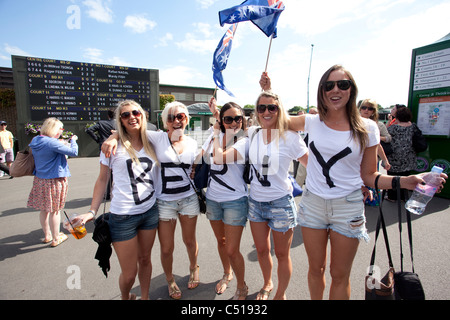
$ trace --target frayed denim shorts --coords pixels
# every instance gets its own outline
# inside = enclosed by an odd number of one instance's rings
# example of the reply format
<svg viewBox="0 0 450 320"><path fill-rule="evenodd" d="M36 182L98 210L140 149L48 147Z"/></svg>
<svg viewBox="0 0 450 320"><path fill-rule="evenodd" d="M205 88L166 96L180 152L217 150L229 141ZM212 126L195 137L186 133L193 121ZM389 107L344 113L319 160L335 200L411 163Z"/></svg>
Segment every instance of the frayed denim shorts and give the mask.
<svg viewBox="0 0 450 320"><path fill-rule="evenodd" d="M156 203L146 212L141 214L126 215L118 214L111 213L108 223L109 225L112 241L113 242L125 241L133 239L137 235L139 230L152 230L158 227L159 220L158 207Z"/></svg>
<svg viewBox="0 0 450 320"><path fill-rule="evenodd" d="M221 220L225 224L232 226L245 226L247 221L248 209L248 197L244 196L236 200L231 201L217 202L206 197L206 204L207 208L206 215L209 220L213 221L217 221Z"/></svg>
<svg viewBox="0 0 450 320"><path fill-rule="evenodd" d="M368 242L369 238L365 224L366 223L365 210L362 191L360 189L355 191L344 197L335 199L326 200L312 193L306 188L299 204L299 211L298 216L300 226L315 229L323 229L332 230L347 237L352 238L363 239Z"/></svg>
<svg viewBox="0 0 450 320"><path fill-rule="evenodd" d="M158 199L159 216L160 220L165 221L175 220L178 218L178 214L181 215L186 215L190 217L195 217L199 215L200 209L198 199L196 194L194 194L178 200L165 201L165 200Z"/></svg>
<svg viewBox="0 0 450 320"><path fill-rule="evenodd" d="M290 229L297 227L297 213L295 201L291 194L272 201L264 202L258 202L249 197L249 214L248 219L252 222L267 222L269 227L274 231L285 233Z"/></svg>

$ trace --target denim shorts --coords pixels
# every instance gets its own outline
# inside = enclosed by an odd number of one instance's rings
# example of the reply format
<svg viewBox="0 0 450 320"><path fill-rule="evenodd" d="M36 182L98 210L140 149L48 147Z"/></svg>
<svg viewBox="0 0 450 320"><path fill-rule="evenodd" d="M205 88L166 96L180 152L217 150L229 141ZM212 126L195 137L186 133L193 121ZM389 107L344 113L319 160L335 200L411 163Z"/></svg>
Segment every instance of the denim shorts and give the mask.
<svg viewBox="0 0 450 320"><path fill-rule="evenodd" d="M112 241L113 242L125 241L133 239L137 234L139 230L152 230L158 227L159 220L158 207L156 203L146 212L141 214L126 215L118 214L111 213L109 220L109 227L111 235Z"/></svg>
<svg viewBox="0 0 450 320"><path fill-rule="evenodd" d="M287 232L288 230L297 226L297 213L295 201L291 194L270 202L260 202L253 200L250 196L249 201L249 212L248 219L252 222L267 222L269 227L274 231L283 232Z"/></svg>
<svg viewBox="0 0 450 320"><path fill-rule="evenodd" d="M248 196L243 197L232 201L219 202L206 198L206 204L207 208L206 215L209 220L215 221L222 220L224 224L235 226L243 226L245 227L247 219L248 211Z"/></svg>
<svg viewBox="0 0 450 320"><path fill-rule="evenodd" d="M192 217L199 215L200 211L197 195L193 193L193 195L177 200L166 201L159 199L157 200L158 204L159 212L159 219L165 221L175 220L178 218L178 214L182 215L186 215Z"/></svg>
<svg viewBox="0 0 450 320"><path fill-rule="evenodd" d="M332 230L347 237L352 238L363 239L368 242L369 238L365 224L366 221L363 195L360 189L355 191L344 197L335 199L327 200L320 197L312 193L306 189L302 195L302 199L299 205L299 224L303 227L315 229L323 229Z"/></svg>

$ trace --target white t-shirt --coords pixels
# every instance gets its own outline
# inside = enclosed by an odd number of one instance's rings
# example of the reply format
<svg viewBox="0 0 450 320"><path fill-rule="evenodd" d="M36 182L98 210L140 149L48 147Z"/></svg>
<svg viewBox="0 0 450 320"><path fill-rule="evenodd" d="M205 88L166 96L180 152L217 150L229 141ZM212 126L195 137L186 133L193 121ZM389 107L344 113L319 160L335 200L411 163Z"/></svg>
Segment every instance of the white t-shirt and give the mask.
<svg viewBox="0 0 450 320"><path fill-rule="evenodd" d="M284 197L293 191L292 185L288 177L288 173L291 161L302 157L308 150L302 138L297 132L289 131L285 132L284 137L280 137L271 141L267 146L263 140L263 131L266 129L260 129L253 137L253 134L258 127L254 126L248 129L248 136L250 140L249 157L251 165L251 174L250 195L252 199L261 202L265 202L275 200ZM272 130L272 134L276 134L277 130Z"/></svg>
<svg viewBox="0 0 450 320"><path fill-rule="evenodd" d="M337 131L329 128L324 122L320 121L319 115L307 115L305 121L305 130L308 134L309 140L309 156L307 168L307 177L306 184L309 191L325 199L333 199L343 197L360 188L363 184L360 168L363 154L360 149L360 143L351 138L351 131ZM363 118L368 134L368 140L367 147L376 146L380 141L380 136L377 124L372 120Z"/></svg>
<svg viewBox="0 0 450 320"><path fill-rule="evenodd" d="M156 165L154 160L146 153L144 147L139 151L135 151L138 158L139 158L140 164L133 163L128 153L119 141L116 154L107 159L102 151L100 157L100 163L111 168L113 172L113 179L112 198L110 207L110 211L115 214L129 215L146 213L155 203L157 195L157 187L159 184L159 170Z"/></svg>
<svg viewBox="0 0 450 320"><path fill-rule="evenodd" d="M232 201L248 195L247 185L243 179L243 173L245 165L245 161L249 145L248 138L241 138L234 144L228 147L227 149L232 148L238 152L242 159L232 163L220 164L215 164L213 161L213 154L212 156L214 142L211 144L212 134L205 142L202 148L205 152L204 157L210 159L210 175L207 188L206 197L215 201ZM224 134L221 132L219 136L219 141L222 142Z"/></svg>
<svg viewBox="0 0 450 320"><path fill-rule="evenodd" d="M169 201L181 199L189 196L195 193L195 191L192 187L188 177L192 170L192 165L198 153L198 146L197 141L187 136L184 136L187 146L180 155L177 155L171 146L168 135L166 132L147 131L147 136L154 148L161 167L161 179L159 199Z"/></svg>

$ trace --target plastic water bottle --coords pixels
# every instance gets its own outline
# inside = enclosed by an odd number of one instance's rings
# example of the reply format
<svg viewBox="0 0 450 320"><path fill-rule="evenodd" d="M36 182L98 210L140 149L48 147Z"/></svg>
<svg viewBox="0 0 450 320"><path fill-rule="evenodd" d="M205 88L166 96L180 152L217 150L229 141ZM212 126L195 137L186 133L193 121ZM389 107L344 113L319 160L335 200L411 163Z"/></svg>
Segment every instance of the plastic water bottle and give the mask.
<svg viewBox="0 0 450 320"><path fill-rule="evenodd" d="M423 213L427 204L432 198L439 187L440 183L438 178L443 171L443 168L438 167L434 166L431 171L431 172L423 176L423 180L427 183L425 185L417 184L409 200L406 202L405 207L407 210L415 214L420 215Z"/></svg>

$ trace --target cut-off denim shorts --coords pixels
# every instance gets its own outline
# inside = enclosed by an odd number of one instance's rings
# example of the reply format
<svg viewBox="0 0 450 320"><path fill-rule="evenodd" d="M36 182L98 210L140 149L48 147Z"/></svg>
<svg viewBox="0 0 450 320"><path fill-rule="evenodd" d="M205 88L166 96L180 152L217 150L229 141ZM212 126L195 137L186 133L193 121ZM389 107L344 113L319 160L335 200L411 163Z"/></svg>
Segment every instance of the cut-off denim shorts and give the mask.
<svg viewBox="0 0 450 320"><path fill-rule="evenodd" d="M111 237L113 242L125 241L133 239L137 235L139 230L152 230L158 227L159 220L158 207L156 203L146 212L141 214L126 215L118 214L111 213L108 221Z"/></svg>
<svg viewBox="0 0 450 320"><path fill-rule="evenodd" d="M159 212L159 219L163 221L169 221L178 219L178 214L182 215L186 215L191 217L195 217L199 215L200 211L197 195L195 194L178 200L167 201L159 199L157 200L158 204Z"/></svg>
<svg viewBox="0 0 450 320"><path fill-rule="evenodd" d="M365 224L366 223L365 210L362 191L359 189L342 198L326 200L312 193L306 189L303 194L301 202L299 204L299 212L298 216L300 226L315 229L323 229L332 230L347 237L352 238L363 239L368 242L369 238Z"/></svg>
<svg viewBox="0 0 450 320"><path fill-rule="evenodd" d="M248 219L252 222L267 222L269 227L274 231L285 233L290 229L297 227L297 213L295 201L291 194L272 201L264 202L258 202L249 197L249 212Z"/></svg>
<svg viewBox="0 0 450 320"><path fill-rule="evenodd" d="M221 220L225 224L232 226L245 226L247 221L248 209L248 197L244 196L236 200L231 201L219 202L206 198L206 204L207 208L206 215L209 220L213 221L217 221Z"/></svg>

